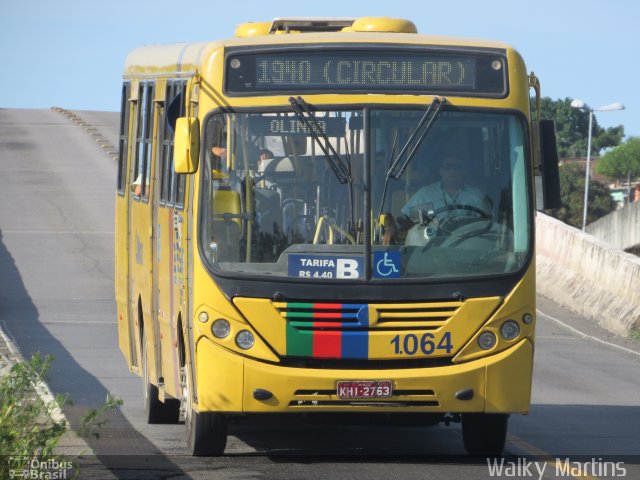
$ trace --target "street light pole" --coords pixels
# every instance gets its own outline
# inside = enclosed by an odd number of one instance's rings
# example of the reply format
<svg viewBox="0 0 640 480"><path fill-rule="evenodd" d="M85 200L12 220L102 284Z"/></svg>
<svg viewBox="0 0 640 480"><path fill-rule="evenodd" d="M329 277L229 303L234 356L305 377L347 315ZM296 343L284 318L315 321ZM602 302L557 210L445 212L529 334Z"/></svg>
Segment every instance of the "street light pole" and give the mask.
<svg viewBox="0 0 640 480"><path fill-rule="evenodd" d="M584 199L583 208L583 214L582 231L585 231L586 227L587 218L588 202L589 182L590 178L590 161L591 153L592 131L593 110L589 109L588 141L587 156L586 164L585 181Z"/></svg>
<svg viewBox="0 0 640 480"><path fill-rule="evenodd" d="M592 136L592 130L593 112L596 111L606 112L607 111L624 110L625 108L623 104L617 102L601 107L593 109L588 106L585 102L576 99L571 102L571 107L589 112L588 141L587 158L586 162L585 183L582 232L586 230L588 203L588 198L590 174L590 163Z"/></svg>

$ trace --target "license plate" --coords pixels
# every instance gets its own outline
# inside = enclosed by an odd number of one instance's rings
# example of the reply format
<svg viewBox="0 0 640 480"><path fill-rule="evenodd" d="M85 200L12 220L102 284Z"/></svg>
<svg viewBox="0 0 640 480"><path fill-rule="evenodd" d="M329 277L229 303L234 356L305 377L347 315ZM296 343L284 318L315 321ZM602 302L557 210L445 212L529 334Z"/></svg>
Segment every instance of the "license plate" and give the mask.
<svg viewBox="0 0 640 480"><path fill-rule="evenodd" d="M337 396L342 399L358 399L383 398L392 396L392 384L391 380L375 380L371 381L337 381Z"/></svg>

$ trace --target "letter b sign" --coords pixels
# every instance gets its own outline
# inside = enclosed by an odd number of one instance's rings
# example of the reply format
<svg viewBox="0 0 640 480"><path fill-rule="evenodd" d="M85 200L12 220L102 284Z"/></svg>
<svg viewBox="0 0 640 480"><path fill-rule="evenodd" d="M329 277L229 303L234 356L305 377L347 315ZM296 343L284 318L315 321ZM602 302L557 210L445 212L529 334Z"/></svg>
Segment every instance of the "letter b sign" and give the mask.
<svg viewBox="0 0 640 480"><path fill-rule="evenodd" d="M338 258L336 264L336 278L343 279L354 279L359 277L359 262L355 259L348 259Z"/></svg>

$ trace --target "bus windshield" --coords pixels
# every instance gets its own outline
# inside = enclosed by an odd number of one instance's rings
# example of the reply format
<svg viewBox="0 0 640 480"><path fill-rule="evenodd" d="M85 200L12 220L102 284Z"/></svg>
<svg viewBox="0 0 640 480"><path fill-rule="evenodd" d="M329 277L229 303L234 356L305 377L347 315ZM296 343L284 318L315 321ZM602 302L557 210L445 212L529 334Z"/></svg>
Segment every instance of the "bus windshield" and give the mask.
<svg viewBox="0 0 640 480"><path fill-rule="evenodd" d="M201 194L200 233L203 254L212 271L241 276L248 275L287 279L380 281L407 278L436 280L510 273L522 268L530 253L532 231L526 172L524 119L513 113L443 109L431 123L429 131L420 132L426 108L391 107L344 110L320 110L237 113L216 113L209 116L204 127L205 156Z"/></svg>

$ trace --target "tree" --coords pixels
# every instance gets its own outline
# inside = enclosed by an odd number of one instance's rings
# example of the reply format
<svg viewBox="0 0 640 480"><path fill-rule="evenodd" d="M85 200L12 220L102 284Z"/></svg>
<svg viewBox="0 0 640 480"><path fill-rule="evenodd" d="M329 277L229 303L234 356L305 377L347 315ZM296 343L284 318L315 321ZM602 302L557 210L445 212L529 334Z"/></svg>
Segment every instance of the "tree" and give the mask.
<svg viewBox="0 0 640 480"><path fill-rule="evenodd" d="M583 168L574 164L561 165L559 170L560 178L561 200L562 204L560 208L547 211L550 215L564 222L577 228L582 228L584 201L585 173ZM591 179L589 186L587 225L616 209L616 204L611 196L608 188L604 185Z"/></svg>
<svg viewBox="0 0 640 480"><path fill-rule="evenodd" d="M640 176L640 137L631 137L624 143L612 150L606 153L600 160L597 166L597 172L603 175L614 178L625 178L630 175L633 178Z"/></svg>
<svg viewBox="0 0 640 480"><path fill-rule="evenodd" d="M541 100L541 118L555 120L556 124L558 154L560 158L567 158L586 157L587 153L589 113L572 107L570 98L554 100L544 96ZM595 157L601 149L618 146L624 137L624 129L622 125L605 129L598 124L594 113L592 131L592 153Z"/></svg>

